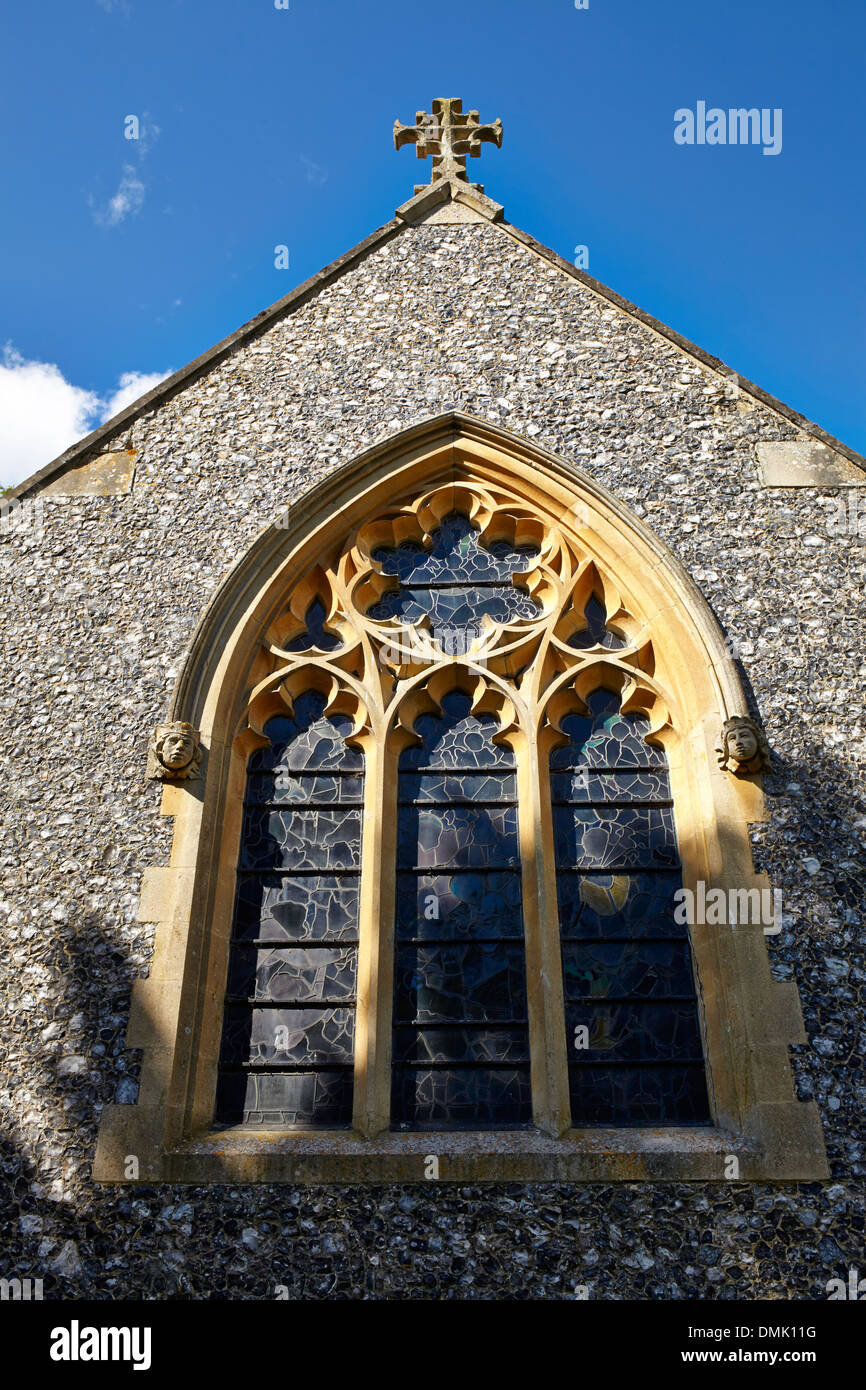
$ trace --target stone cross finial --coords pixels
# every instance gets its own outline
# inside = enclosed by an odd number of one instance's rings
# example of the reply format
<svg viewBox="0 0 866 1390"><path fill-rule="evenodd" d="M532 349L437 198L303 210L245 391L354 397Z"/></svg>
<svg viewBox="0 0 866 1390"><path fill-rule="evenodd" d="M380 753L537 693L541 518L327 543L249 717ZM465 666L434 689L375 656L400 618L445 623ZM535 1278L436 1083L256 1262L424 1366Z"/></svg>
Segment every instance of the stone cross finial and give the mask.
<svg viewBox="0 0 866 1390"><path fill-rule="evenodd" d="M431 115L422 111L416 112L416 125L406 126L395 120L394 131L394 142L397 149L408 143L416 143L418 159L433 157L431 184L443 179L454 179L468 184L466 169L466 156L479 157L482 142L491 142L500 148L502 141L502 124L500 118L490 124L480 124L478 111L462 112L462 99L433 99Z"/></svg>

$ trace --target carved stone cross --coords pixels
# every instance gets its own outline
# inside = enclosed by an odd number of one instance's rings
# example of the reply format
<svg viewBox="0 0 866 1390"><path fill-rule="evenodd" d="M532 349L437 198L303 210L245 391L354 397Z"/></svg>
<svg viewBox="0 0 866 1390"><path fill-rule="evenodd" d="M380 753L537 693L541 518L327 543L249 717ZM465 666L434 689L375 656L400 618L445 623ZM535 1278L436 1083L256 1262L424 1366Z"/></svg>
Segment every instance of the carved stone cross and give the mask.
<svg viewBox="0 0 866 1390"><path fill-rule="evenodd" d="M466 156L479 157L482 142L491 142L500 148L502 141L502 124L500 118L490 124L480 124L478 111L462 112L462 99L434 99L431 114L421 111L417 112L415 126L406 126L395 120L394 131L394 142L397 149L408 143L416 143L418 159L433 157L431 184L446 178L468 183L466 168Z"/></svg>

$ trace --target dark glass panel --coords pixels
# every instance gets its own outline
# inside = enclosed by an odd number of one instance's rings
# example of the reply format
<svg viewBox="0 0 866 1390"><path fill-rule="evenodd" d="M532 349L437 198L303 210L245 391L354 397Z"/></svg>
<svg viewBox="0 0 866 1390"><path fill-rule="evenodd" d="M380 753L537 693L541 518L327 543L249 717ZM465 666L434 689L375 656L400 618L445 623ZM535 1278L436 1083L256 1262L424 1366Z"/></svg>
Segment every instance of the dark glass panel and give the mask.
<svg viewBox="0 0 866 1390"><path fill-rule="evenodd" d="M442 716L423 715L416 720L415 730L422 742L405 750L400 759L400 773L422 770L461 771L511 769L516 765L512 749L492 742L499 726L493 716L472 716L470 697L454 690L442 700ZM401 800L403 800L401 777Z"/></svg>
<svg viewBox="0 0 866 1390"><path fill-rule="evenodd" d="M586 767L578 770L553 773L551 777L551 799L556 802L596 804L610 802L666 802L670 800L669 776L663 771L613 772L595 772Z"/></svg>
<svg viewBox="0 0 866 1390"><path fill-rule="evenodd" d="M316 599L307 610L305 617L306 631L300 634L285 646L285 650L294 653L316 648L321 651L332 652L342 645L338 637L325 629L325 609L320 600Z"/></svg>
<svg viewBox="0 0 866 1390"><path fill-rule="evenodd" d="M584 650L597 646L610 650L621 649L627 645L624 640L607 628L604 608L596 597L592 596L587 603L583 614L587 625L585 629L573 635L568 644L577 649Z"/></svg>
<svg viewBox="0 0 866 1390"><path fill-rule="evenodd" d="M395 549L381 548L373 554L385 573L399 576L400 588L389 592L367 611L376 622L398 617L406 624L416 624L426 616L441 642L450 632L471 629L480 633L483 614L498 622L534 619L542 611L526 591L515 586L511 577L527 569L538 551L530 548L514 550L505 542L497 542L487 550L479 543L478 534L467 518L455 513L445 519L433 538L429 552L415 542L405 542Z"/></svg>
<svg viewBox="0 0 866 1390"><path fill-rule="evenodd" d="M590 695L587 702L590 712L588 716L569 715L562 722L562 728L569 738L569 744L553 750L549 765L553 771L569 768L608 768L667 767L664 749L646 743L644 737L649 731L649 722L638 715L621 715L618 696L606 690L597 690Z"/></svg>
<svg viewBox="0 0 866 1390"><path fill-rule="evenodd" d="M704 1069L702 1063L689 1066L617 1068L570 1067L572 1122L575 1127L619 1126L623 1127L676 1125L693 1126L710 1124Z"/></svg>
<svg viewBox="0 0 866 1390"><path fill-rule="evenodd" d="M356 985L356 952L354 947L341 948L324 946L259 948L238 943L232 952L228 975L227 994L230 998L264 1000L282 1003L317 1001L321 1002L354 1001Z"/></svg>
<svg viewBox="0 0 866 1390"><path fill-rule="evenodd" d="M414 775L404 772L400 779L400 802L404 804L413 802L454 804L463 802L470 803L515 802L517 798L516 775L497 773L425 773Z"/></svg>
<svg viewBox="0 0 866 1390"><path fill-rule="evenodd" d="M394 1113L400 1118L398 1127L421 1130L483 1129L487 1128L504 1129L531 1125L532 1115L529 1067L521 1069L502 1067L489 1069L478 1066L455 1069L396 1067L394 1073Z"/></svg>
<svg viewBox="0 0 866 1390"><path fill-rule="evenodd" d="M420 1066L474 1064L529 1064L529 1050L527 1032L522 1028L469 1028L453 1027L396 1028L394 1034L394 1062L413 1063Z"/></svg>
<svg viewBox="0 0 866 1390"><path fill-rule="evenodd" d="M505 1022L526 1019L525 974L522 941L515 943L498 941L479 944L448 943L400 945L396 953L395 1023L435 1024L442 1022Z"/></svg>
<svg viewBox="0 0 866 1390"><path fill-rule="evenodd" d="M514 754L492 742L498 726L492 719L472 716L470 699L456 690L442 700L442 715L418 718L415 727L423 742L402 753L398 783L397 940L395 959L392 1118L399 1129L508 1127L531 1123L526 992Z"/></svg>
<svg viewBox="0 0 866 1390"><path fill-rule="evenodd" d="M356 940L358 927L359 880L356 876L306 876L298 878L241 874L239 878L235 917L235 936L240 939L258 938L266 942L319 941Z"/></svg>
<svg viewBox="0 0 866 1390"><path fill-rule="evenodd" d="M321 805L348 803L360 803L363 799L363 780L361 776L340 774L320 775L296 774L284 770L249 774L245 802L255 805L280 805L284 804L311 805Z"/></svg>
<svg viewBox="0 0 866 1390"><path fill-rule="evenodd" d="M600 941L563 944L563 966L565 997L567 1001L586 999L631 997L635 1000L662 998L692 998L694 985L688 941L670 942L628 942Z"/></svg>
<svg viewBox="0 0 866 1390"><path fill-rule="evenodd" d="M438 531L434 533L429 551L415 542L403 542L394 549L383 547L374 553L374 558L381 563L384 573L398 575L403 581L428 584L452 581L463 583L500 581L509 579L514 573L526 570L538 552L533 546L514 550L504 541L493 543L489 549L481 545L478 532L467 518L455 512L444 519Z"/></svg>
<svg viewBox="0 0 866 1390"><path fill-rule="evenodd" d="M566 1008L566 1026L572 1065L603 1061L666 1062L700 1062L702 1054L700 1033L694 1002L675 1002L647 1003L640 1000L620 1003L567 1003ZM588 1048L574 1045L580 1036L574 1031L583 1025L588 1028Z"/></svg>
<svg viewBox="0 0 866 1390"><path fill-rule="evenodd" d="M226 1010L222 1060L224 1065L269 1065L292 1067L351 1065L353 1060L355 1012L352 1008L250 1008L230 1004Z"/></svg>
<svg viewBox="0 0 866 1390"><path fill-rule="evenodd" d="M361 827L363 787L361 754L344 743L352 722L340 716L325 717L325 697L312 690L296 699L293 714L273 718L265 728L272 744L250 756L240 851L233 933L230 949L216 1112L216 1123L311 1128L343 1127L351 1123ZM311 610L307 620L312 628L321 619Z"/></svg>
<svg viewBox="0 0 866 1390"><path fill-rule="evenodd" d="M554 834L558 864L572 868L670 868L679 863L672 809L665 807L616 806L610 805L595 807L555 805L553 809Z"/></svg>
<svg viewBox="0 0 866 1390"><path fill-rule="evenodd" d="M551 754L551 782L573 1124L582 1125L708 1124L709 1112L694 976L687 927L674 921L675 895L681 883L673 810L663 750L644 743L647 720L621 714L617 696L598 690L588 699L589 715L562 721L570 742Z"/></svg>
<svg viewBox="0 0 866 1390"><path fill-rule="evenodd" d="M648 938L658 936L688 938L687 926L674 921L675 893L682 883L679 872L649 872L632 874L578 873L561 871L558 876L560 927L563 939L605 937Z"/></svg>
<svg viewBox="0 0 866 1390"><path fill-rule="evenodd" d="M363 771L363 756L359 750L350 748L344 741L352 730L352 720L337 714L325 717L326 698L320 692L310 691L298 697L294 704L294 716L282 715L273 717L265 727L265 733L271 742L270 747L257 750L249 757L248 770L286 772L352 770Z"/></svg>
<svg viewBox="0 0 866 1390"><path fill-rule="evenodd" d="M321 1070L302 1072L255 1071L251 1072L224 1071L220 1076L217 1093L216 1118L220 1124L243 1124L256 1127L301 1128L341 1128L351 1124L352 1102L352 1070L347 1068L339 1071Z"/></svg>
<svg viewBox="0 0 866 1390"><path fill-rule="evenodd" d="M397 860L398 868L415 868L429 870L445 868L488 868L519 867L519 845L517 837L517 806L469 806L435 807L403 805L399 813Z"/></svg>
<svg viewBox="0 0 866 1390"><path fill-rule="evenodd" d="M397 873L396 927L398 940L416 939L433 941L462 940L474 938L509 938L522 941L522 901L520 872L422 874Z"/></svg>
<svg viewBox="0 0 866 1390"><path fill-rule="evenodd" d="M528 593L514 586L473 588L453 586L409 587L386 593L368 612L367 616L376 621L398 618L405 624L416 625L427 616L435 634L442 628L473 629L477 637L481 635L481 617L486 614L495 622L506 623L518 620L531 621L542 611Z"/></svg>
<svg viewBox="0 0 866 1390"><path fill-rule="evenodd" d="M280 810L251 807L245 811L240 865L241 869L297 871L303 869L317 870L360 869L361 809L328 809Z"/></svg>

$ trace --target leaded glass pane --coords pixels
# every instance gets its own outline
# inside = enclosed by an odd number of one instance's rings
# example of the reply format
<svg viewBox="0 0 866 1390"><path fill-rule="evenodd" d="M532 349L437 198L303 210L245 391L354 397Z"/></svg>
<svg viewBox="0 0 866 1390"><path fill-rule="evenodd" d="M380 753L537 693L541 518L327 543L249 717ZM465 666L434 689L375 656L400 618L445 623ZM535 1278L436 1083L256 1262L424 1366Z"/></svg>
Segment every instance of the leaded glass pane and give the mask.
<svg viewBox="0 0 866 1390"><path fill-rule="evenodd" d="M404 772L471 771L508 772L514 768L514 757L510 749L492 742L496 729L494 721L477 719L471 713L471 702L467 696L456 691L444 697L442 704L443 717L423 715L416 720L415 730L422 742L409 748L401 756L400 765L401 777ZM513 771L507 782L510 800L514 782Z"/></svg>
<svg viewBox="0 0 866 1390"><path fill-rule="evenodd" d="M315 599L305 614L306 631L287 643L285 649L290 652L300 652L315 648L321 651L331 652L340 647L341 643L336 635L327 631L324 626L326 613L321 600Z"/></svg>
<svg viewBox="0 0 866 1390"><path fill-rule="evenodd" d="M405 542L393 549L384 547L374 553L384 573L399 576L399 588L384 595L367 613L377 622L396 617L406 624L416 624L426 617L437 636L472 628L480 631L482 615L487 614L492 620L503 623L537 618L541 610L528 593L514 584L512 577L527 569L538 551L528 547L513 550L506 542L496 542L488 549L481 545L478 534L466 517L455 513L444 519L428 550L414 542Z"/></svg>
<svg viewBox="0 0 866 1390"><path fill-rule="evenodd" d="M238 940L259 940L265 943L301 941L332 941L353 940L357 938L359 878L347 875L317 875L295 876L251 873L239 875L233 932Z"/></svg>
<svg viewBox="0 0 866 1390"><path fill-rule="evenodd" d="M588 716L570 715L563 720L562 729L569 737L568 745L556 749L551 755L550 765L552 773L570 769L576 770L666 768L666 761L663 749L646 743L642 735L646 728L646 723L621 714L618 698L608 690L597 690L588 699L589 712Z"/></svg>
<svg viewBox="0 0 866 1390"><path fill-rule="evenodd" d="M709 1124L706 1082L703 1063L691 1065L653 1066L583 1067L578 1072L572 1071L572 1116L575 1127L651 1127L668 1125L697 1126Z"/></svg>
<svg viewBox="0 0 866 1390"><path fill-rule="evenodd" d="M514 753L492 742L498 726L492 719L472 716L469 697L455 691L443 699L442 716L422 716L415 724L422 741L402 754L398 782L398 851L393 1050L392 1124L397 1128L502 1128L528 1124L531 1119L528 1030Z"/></svg>
<svg viewBox="0 0 866 1390"><path fill-rule="evenodd" d="M645 743L648 721L621 713L616 695L599 690L589 699L589 715L562 721L570 742L551 754L551 779L572 1118L575 1127L709 1124L709 1110L688 929L674 921L674 896L681 883L675 826L664 752Z"/></svg>
<svg viewBox="0 0 866 1390"><path fill-rule="evenodd" d="M219 1123L305 1128L344 1127L351 1123L352 1106L363 763L359 753L344 743L351 722L339 716L325 717L325 697L314 690L296 699L293 715L275 717L265 728L271 744L250 755L232 937L230 949L216 1114ZM319 619L308 614L309 627Z"/></svg>
<svg viewBox="0 0 866 1390"><path fill-rule="evenodd" d="M607 627L604 607L595 596L591 596L584 609L585 629L573 635L568 644L574 648L584 650L597 646L610 650L622 649L626 644L623 640Z"/></svg>

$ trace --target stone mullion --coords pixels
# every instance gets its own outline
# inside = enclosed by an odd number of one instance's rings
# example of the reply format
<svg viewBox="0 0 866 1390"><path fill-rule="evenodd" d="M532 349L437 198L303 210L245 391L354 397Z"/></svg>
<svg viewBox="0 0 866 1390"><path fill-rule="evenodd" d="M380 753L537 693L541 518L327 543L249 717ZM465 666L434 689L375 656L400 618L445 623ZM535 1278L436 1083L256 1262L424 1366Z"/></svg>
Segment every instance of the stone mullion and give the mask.
<svg viewBox="0 0 866 1390"><path fill-rule="evenodd" d="M394 910L396 885L397 787L397 751L393 742L375 730L365 741L365 784L360 891L353 1122L355 1128L369 1138L389 1127L391 1100L391 1038L393 1002Z"/></svg>
<svg viewBox="0 0 866 1390"><path fill-rule="evenodd" d="M564 1002L549 779L546 755L542 757L536 737L532 733L524 745L518 748L517 765L524 918L533 1118L536 1125L548 1134L559 1135L570 1126L570 1112Z"/></svg>

